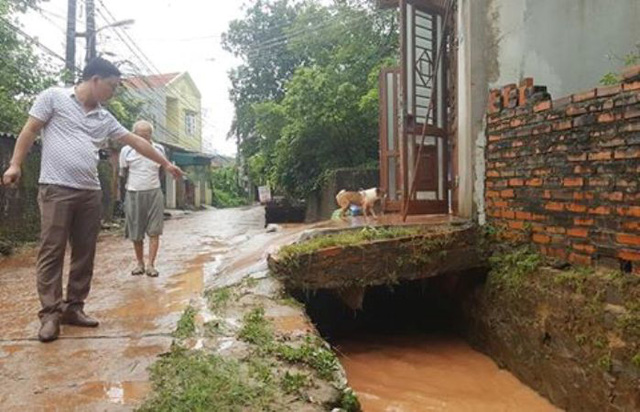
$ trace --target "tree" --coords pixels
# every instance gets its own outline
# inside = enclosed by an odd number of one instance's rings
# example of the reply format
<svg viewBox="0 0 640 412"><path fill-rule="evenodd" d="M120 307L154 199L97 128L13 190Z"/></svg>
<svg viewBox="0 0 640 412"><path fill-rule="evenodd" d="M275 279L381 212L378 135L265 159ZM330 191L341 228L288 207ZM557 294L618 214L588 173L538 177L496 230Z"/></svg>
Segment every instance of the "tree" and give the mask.
<svg viewBox="0 0 640 412"><path fill-rule="evenodd" d="M335 168L359 166L376 162L378 151L378 123L377 76L381 65L395 63L398 39L395 13L376 11L369 2L341 0L328 7L314 1L305 2L297 6L290 25L284 32L288 33L285 40L286 71L274 71L283 74L284 82L271 87L278 93L256 95L249 107L236 105L236 127L247 119L237 114L248 109L251 114L251 122L243 125L252 133L240 136L241 153L249 159L250 177L265 176L276 189L294 197L305 197L322 183L323 177L328 171ZM244 66L249 74L274 67L263 68L262 61L246 60ZM269 89L269 84L262 85L259 78L249 76L244 81L253 82L252 89ZM270 3L263 2L260 12L271 16L279 9L270 7ZM274 53L269 57L270 64L280 65L279 56ZM234 93L243 93L241 82L234 84ZM249 13L244 22L251 22L256 19ZM249 31L252 26L248 23L243 28ZM291 71L293 62L297 66Z"/></svg>
<svg viewBox="0 0 640 412"><path fill-rule="evenodd" d="M37 0L0 0L0 57L0 110L0 131L17 133L25 122L30 105L37 93L54 83L53 71L50 60L46 57L36 55L31 44L21 39L12 26L18 26L15 16L36 5Z"/></svg>

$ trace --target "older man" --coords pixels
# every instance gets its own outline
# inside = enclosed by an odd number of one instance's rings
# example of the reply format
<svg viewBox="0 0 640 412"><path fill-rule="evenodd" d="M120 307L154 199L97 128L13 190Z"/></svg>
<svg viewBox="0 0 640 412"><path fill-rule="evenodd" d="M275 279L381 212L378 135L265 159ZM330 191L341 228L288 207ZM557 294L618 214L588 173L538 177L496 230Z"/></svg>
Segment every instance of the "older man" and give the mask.
<svg viewBox="0 0 640 412"><path fill-rule="evenodd" d="M21 177L21 166L38 134L42 137L42 149L38 199L41 213L41 240L37 263L37 287L42 308L39 313L41 324L38 336L42 342L51 342L59 337L60 323L84 327L97 327L100 322L84 313L84 304L90 290L93 273L97 239L100 227L102 196L98 173L98 152L108 139L117 140L133 147L141 154L159 163L169 172L178 178L183 172L162 156L144 139L127 131L102 105L112 97L120 82L120 72L116 66L101 58L96 58L87 64L83 71L81 84L70 88L48 88L37 97L16 143L10 165L3 175L3 183L15 185ZM71 261L65 301L63 301L62 273L67 242L71 247Z"/></svg>
<svg viewBox="0 0 640 412"><path fill-rule="evenodd" d="M159 164L141 155L132 146L124 146L120 154L120 173L123 183L126 182L125 210L126 219L125 236L133 241L134 248L138 266L132 271L132 275L139 275L146 274L151 277L158 277L158 272L155 267L155 263L159 246L159 238L163 230L164 198L161 189ZM149 122L142 120L134 124L133 132L147 140L159 154L165 157L164 148L160 145L152 142L153 126ZM144 257L144 242L145 234L149 236L149 249L148 264L145 268Z"/></svg>

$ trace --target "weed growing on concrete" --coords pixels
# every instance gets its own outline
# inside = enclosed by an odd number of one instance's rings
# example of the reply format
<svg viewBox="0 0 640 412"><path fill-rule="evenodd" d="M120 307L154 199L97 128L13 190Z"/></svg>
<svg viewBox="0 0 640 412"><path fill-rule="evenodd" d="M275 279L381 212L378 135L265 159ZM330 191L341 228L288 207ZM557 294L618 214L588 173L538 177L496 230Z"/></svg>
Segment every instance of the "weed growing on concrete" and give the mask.
<svg viewBox="0 0 640 412"><path fill-rule="evenodd" d="M274 339L273 333L267 321L264 316L264 308L259 307L246 314L243 319L243 326L239 333L239 338L243 341L257 345L259 347L267 349L271 346Z"/></svg>
<svg viewBox="0 0 640 412"><path fill-rule="evenodd" d="M225 308L233 296L233 292L231 287L224 287L224 288L209 290L205 293L205 297L207 298L209 309L215 312Z"/></svg>
<svg viewBox="0 0 640 412"><path fill-rule="evenodd" d="M343 393L341 401L341 408L348 412L356 412L361 411L361 407L357 397L355 393L354 393L352 389L348 388Z"/></svg>
<svg viewBox="0 0 640 412"><path fill-rule="evenodd" d="M345 232L312 238L306 241L285 246L279 250L278 256L283 262L292 260L301 255L308 254L316 251L322 249L339 246L352 246L371 241L414 236L420 234L420 228L402 227L381 228L367 227L360 230L354 231L345 231Z"/></svg>
<svg viewBox="0 0 640 412"><path fill-rule="evenodd" d="M338 366L338 361L334 353L324 347L317 339L308 336L301 345L296 347L284 344L277 344L274 350L278 357L291 363L300 363L305 364L316 370L321 378L327 379L331 379Z"/></svg>
<svg viewBox="0 0 640 412"><path fill-rule="evenodd" d="M174 337L180 339L185 339L191 337L195 334L195 322L196 310L192 306L188 306L183 313L181 317L178 322L176 330L172 333Z"/></svg>
<svg viewBox="0 0 640 412"><path fill-rule="evenodd" d="M150 369L151 379L154 389L153 396L140 407L139 412L151 412L230 411L253 410L268 411L273 401L273 391L270 387L259 382L248 368L244 368L238 362L199 351L191 351L175 346L172 351L154 364Z"/></svg>
<svg viewBox="0 0 640 412"><path fill-rule="evenodd" d="M310 383L308 375L302 373L292 372L287 371L282 377L280 384L285 393L290 394L300 394L301 389L308 387Z"/></svg>

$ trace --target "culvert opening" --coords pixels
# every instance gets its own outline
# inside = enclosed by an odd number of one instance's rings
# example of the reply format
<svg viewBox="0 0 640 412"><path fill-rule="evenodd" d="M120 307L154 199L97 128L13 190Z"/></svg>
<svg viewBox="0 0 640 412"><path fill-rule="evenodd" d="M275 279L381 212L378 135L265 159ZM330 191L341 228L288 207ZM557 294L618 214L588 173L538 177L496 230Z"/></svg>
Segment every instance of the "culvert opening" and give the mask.
<svg viewBox="0 0 640 412"><path fill-rule="evenodd" d="M299 290L290 291L291 295L304 304L308 315L324 339L335 345L345 340L362 336L399 336L433 334L460 334L464 329L464 324L461 307L465 299L477 285L486 280L486 270L477 270L468 272L437 276L424 279L377 286L366 287L360 301L356 296L362 292L362 288L351 288L340 290L319 290L311 292ZM354 306L354 301L359 303L360 309L354 310L349 306Z"/></svg>
<svg viewBox="0 0 640 412"><path fill-rule="evenodd" d="M554 407L508 372L503 371L488 357L474 350L465 340L471 328L466 327L464 314L473 309L474 295L486 280L486 271L479 270L457 274L444 275L422 280L366 288L361 310L354 311L345 302L345 294L349 304L354 307L354 290L347 294L329 290L306 292L300 290L288 291L305 305L307 313L321 334L335 349L347 375L348 383L356 392L364 411L411 411L512 410L514 405L519 405L519 410L556 411Z"/></svg>

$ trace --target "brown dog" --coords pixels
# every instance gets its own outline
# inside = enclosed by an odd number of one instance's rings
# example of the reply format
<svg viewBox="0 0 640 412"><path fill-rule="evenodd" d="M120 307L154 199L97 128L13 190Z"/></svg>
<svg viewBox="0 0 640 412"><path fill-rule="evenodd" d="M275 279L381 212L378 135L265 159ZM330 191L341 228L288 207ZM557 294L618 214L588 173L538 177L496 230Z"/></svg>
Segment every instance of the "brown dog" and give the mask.
<svg viewBox="0 0 640 412"><path fill-rule="evenodd" d="M367 218L367 213L370 212L373 217L377 218L374 210L374 206L377 201L381 201L385 195L383 190L379 188L370 188L370 189L359 191L351 191L341 190L336 196L336 201L341 209L340 217L344 218L346 212L350 205L355 205L362 208L365 219Z"/></svg>

